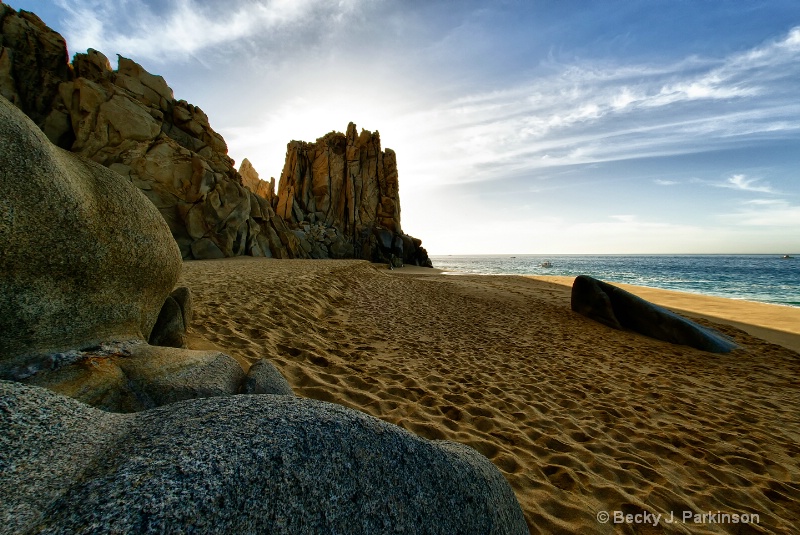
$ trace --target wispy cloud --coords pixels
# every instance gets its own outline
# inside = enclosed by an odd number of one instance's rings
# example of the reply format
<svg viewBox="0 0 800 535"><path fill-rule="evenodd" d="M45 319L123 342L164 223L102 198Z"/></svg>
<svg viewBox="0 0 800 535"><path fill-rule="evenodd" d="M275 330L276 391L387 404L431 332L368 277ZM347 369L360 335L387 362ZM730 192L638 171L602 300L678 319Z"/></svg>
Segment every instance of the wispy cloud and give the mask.
<svg viewBox="0 0 800 535"><path fill-rule="evenodd" d="M721 58L689 58L669 64L600 66L590 64L548 65L553 74L536 78L507 89L468 95L417 115L415 123L428 126L428 131L416 134L429 136L436 146L447 146L454 164L453 180L489 180L515 173L550 167L686 154L737 147L762 138L790 138L800 134L800 106L795 95L796 81L800 75L800 27L781 37L744 52ZM753 183L730 183L728 187L738 187L765 188Z"/></svg>
<svg viewBox="0 0 800 535"><path fill-rule="evenodd" d="M341 20L343 16L352 11L358 0L345 0L333 3L322 0L257 0L245 2L231 0L221 10L221 5L197 0L177 0L159 3L157 12L142 0L88 0L78 3L67 0L55 0L67 13L65 36L73 51L83 52L88 48L95 48L108 54L119 53L157 62L193 57L200 60L201 55L223 45L230 45L255 36L268 37L272 33L281 32L280 37L285 38L283 31L303 23L304 33L315 28L320 32ZM307 22L318 19L326 24L312 25Z"/></svg>
<svg viewBox="0 0 800 535"><path fill-rule="evenodd" d="M751 199L742 203L746 205L771 206L788 206L788 202L784 200L778 199Z"/></svg>
<svg viewBox="0 0 800 535"><path fill-rule="evenodd" d="M663 186L671 186L679 184L679 181L660 179L655 179L653 182L658 185Z"/></svg>
<svg viewBox="0 0 800 535"><path fill-rule="evenodd" d="M728 178L725 182L714 184L714 186L750 192L769 193L773 194L777 192L768 183L764 183L761 179L753 178L749 178L742 174L735 174Z"/></svg>

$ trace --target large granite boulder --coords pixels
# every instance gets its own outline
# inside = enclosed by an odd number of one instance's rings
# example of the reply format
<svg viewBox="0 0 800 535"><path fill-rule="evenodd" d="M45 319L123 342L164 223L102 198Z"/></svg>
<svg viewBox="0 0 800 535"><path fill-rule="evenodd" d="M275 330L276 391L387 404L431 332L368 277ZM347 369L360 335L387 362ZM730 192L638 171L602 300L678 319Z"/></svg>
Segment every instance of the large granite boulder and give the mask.
<svg viewBox="0 0 800 535"><path fill-rule="evenodd" d="M649 302L620 288L585 275L576 277L571 294L571 306L572 310L615 329L629 329L642 334L671 343L689 346L706 351L717 353L726 353L738 347L735 343L717 331L704 327L673 312Z"/></svg>
<svg viewBox="0 0 800 535"><path fill-rule="evenodd" d="M55 147L27 117L4 97L0 98L0 233L0 377L17 368L25 367L41 355L67 350L88 348L110 340L147 339L165 299L177 280L181 267L181 257L164 219L140 191L105 167Z"/></svg>
<svg viewBox="0 0 800 535"><path fill-rule="evenodd" d="M395 426L338 405L287 396L239 396L182 402L132 415L107 414L46 390L0 381L0 502L1 533L40 532L76 533L98 531L120 533L261 533L292 534L341 533L522 534L528 532L519 504L500 472L484 457L464 445L422 439Z"/></svg>

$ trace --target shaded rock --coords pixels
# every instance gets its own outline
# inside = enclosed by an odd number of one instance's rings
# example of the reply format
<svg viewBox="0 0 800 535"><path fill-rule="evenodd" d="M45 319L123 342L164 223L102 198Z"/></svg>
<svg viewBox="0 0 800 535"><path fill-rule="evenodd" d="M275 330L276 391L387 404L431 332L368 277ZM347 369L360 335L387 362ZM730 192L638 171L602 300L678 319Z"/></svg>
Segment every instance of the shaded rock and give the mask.
<svg viewBox="0 0 800 535"><path fill-rule="evenodd" d="M179 287L174 290L165 300L149 339L150 345L182 348L186 348L186 332L192 318L192 299L190 290L186 287Z"/></svg>
<svg viewBox="0 0 800 535"><path fill-rule="evenodd" d="M182 402L132 415L107 414L44 390L0 381L0 451L5 452L0 479L0 514L5 532L51 531L66 532L102 531L132 533L196 532L211 533L443 533L522 534L528 532L519 504L500 472L485 458L465 445L425 440L375 418L334 404L286 396L238 396Z"/></svg>
<svg viewBox="0 0 800 535"><path fill-rule="evenodd" d="M187 328L191 323L193 316L193 299L190 291L188 287L178 287L172 291L170 295L177 302L180 307L184 324Z"/></svg>
<svg viewBox="0 0 800 535"><path fill-rule="evenodd" d="M56 32L47 27L35 14L22 10L17 13L10 7L0 3L0 94L17 106L39 126L44 128L45 122L53 108L60 84L71 79L72 75L68 62L67 46L63 38Z"/></svg>
<svg viewBox="0 0 800 535"><path fill-rule="evenodd" d="M717 331L705 327L617 287L582 274L576 278L573 284L571 296L571 306L572 310L615 329L628 329L667 342L689 346L706 351L717 353L726 353L738 347L735 343Z"/></svg>
<svg viewBox="0 0 800 535"><path fill-rule="evenodd" d="M149 339L149 344L156 346L160 346L180 348L186 347L186 343L185 338L187 326L184 320L183 312L178 302L170 295L165 300Z"/></svg>
<svg viewBox="0 0 800 535"><path fill-rule="evenodd" d="M221 249L212 241L207 238L203 238L192 243L191 248L192 256L196 259L202 260L205 259L215 259L224 258L225 256Z"/></svg>
<svg viewBox="0 0 800 535"><path fill-rule="evenodd" d="M167 347L155 347L134 339L133 341L109 343L85 350L51 355L47 360L42 360L35 369L29 368L30 376L14 378L26 384L43 387L100 409L112 412L134 412L157 407L182 400L235 394L246 377L239 364L231 356L213 351L196 351Z"/></svg>
<svg viewBox="0 0 800 535"><path fill-rule="evenodd" d="M267 359L261 359L250 367L241 389L241 394L257 394L294 395L292 388L287 381L275 366Z"/></svg>
<svg viewBox="0 0 800 535"><path fill-rule="evenodd" d="M177 280L181 265L180 254L164 220L152 204L133 186L108 169L55 147L23 113L4 98L0 97L0 228L0 368L0 377L38 355L93 346L107 340L148 339L165 298Z"/></svg>

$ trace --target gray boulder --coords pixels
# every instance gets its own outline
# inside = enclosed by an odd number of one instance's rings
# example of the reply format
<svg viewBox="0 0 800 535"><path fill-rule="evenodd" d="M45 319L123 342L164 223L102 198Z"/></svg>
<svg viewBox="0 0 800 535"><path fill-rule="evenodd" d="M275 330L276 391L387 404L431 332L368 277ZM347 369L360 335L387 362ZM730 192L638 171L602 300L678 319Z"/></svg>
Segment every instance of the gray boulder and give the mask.
<svg viewBox="0 0 800 535"><path fill-rule="evenodd" d="M734 342L717 331L704 327L673 312L649 302L620 288L585 275L576 277L571 294L571 306L572 310L615 329L628 329L667 342L689 346L706 351L717 353L726 353L738 347Z"/></svg>
<svg viewBox="0 0 800 535"><path fill-rule="evenodd" d="M293 396L294 392L288 382L276 367L268 359L263 359L251 365L241 389L241 394L263 394L286 395Z"/></svg>
<svg viewBox="0 0 800 535"><path fill-rule="evenodd" d="M6 377L11 370L24 366L39 355L93 346L108 340L147 339L166 297L174 286L181 268L180 253L162 216L140 191L109 169L55 147L21 111L4 98L0 98L0 216L0 377Z"/></svg>
<svg viewBox="0 0 800 535"><path fill-rule="evenodd" d="M528 532L519 504L500 472L486 459L467 446L423 439L377 419L334 404L286 396L238 396L182 402L132 415L107 414L45 390L0 381L0 512L2 533L35 532L70 533L101 531L113 533L343 533L522 534Z"/></svg>

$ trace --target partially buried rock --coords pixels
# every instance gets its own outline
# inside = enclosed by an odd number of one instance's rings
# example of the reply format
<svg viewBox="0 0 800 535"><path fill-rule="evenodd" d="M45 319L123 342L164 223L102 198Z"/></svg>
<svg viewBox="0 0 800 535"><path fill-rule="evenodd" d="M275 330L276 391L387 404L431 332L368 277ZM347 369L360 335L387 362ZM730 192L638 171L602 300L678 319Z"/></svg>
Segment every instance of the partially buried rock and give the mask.
<svg viewBox="0 0 800 535"><path fill-rule="evenodd" d="M40 532L71 533L99 531L115 533L260 533L293 534L333 533L528 534L520 506L504 477L488 460L467 446L441 441L429 441L367 415L334 404L286 396L238 396L182 402L132 415L107 414L42 389L0 381L0 467L0 533Z"/></svg>
<svg viewBox="0 0 800 535"><path fill-rule="evenodd" d="M242 386L241 394L255 394L294 395L292 388L277 368L268 359L262 359L251 366L247 374L245 381Z"/></svg>
<svg viewBox="0 0 800 535"><path fill-rule="evenodd" d="M647 301L620 288L585 275L577 276L573 284L571 296L571 306L572 310L613 328L620 329L626 328L663 341L688 346L715 353L726 353L738 347L735 343L717 331L702 326L675 313Z"/></svg>
<svg viewBox="0 0 800 535"><path fill-rule="evenodd" d="M156 346L187 348L186 331L191 321L192 311L192 300L190 290L184 286L176 289L166 298L150 336L149 343Z"/></svg>

